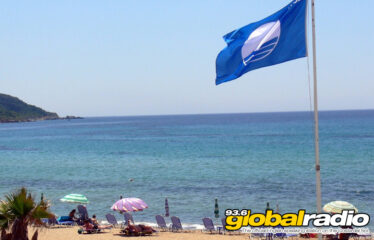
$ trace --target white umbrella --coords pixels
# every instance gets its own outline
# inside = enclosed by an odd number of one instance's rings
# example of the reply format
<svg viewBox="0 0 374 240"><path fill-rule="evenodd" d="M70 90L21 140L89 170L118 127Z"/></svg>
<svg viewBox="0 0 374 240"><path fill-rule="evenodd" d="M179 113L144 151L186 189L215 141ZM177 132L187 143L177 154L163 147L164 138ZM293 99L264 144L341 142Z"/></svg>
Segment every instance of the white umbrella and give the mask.
<svg viewBox="0 0 374 240"><path fill-rule="evenodd" d="M333 201L331 202L326 204L323 208L324 211L330 213L340 213L344 210L354 210L356 214L358 212L357 208L352 204L348 202L344 201Z"/></svg>

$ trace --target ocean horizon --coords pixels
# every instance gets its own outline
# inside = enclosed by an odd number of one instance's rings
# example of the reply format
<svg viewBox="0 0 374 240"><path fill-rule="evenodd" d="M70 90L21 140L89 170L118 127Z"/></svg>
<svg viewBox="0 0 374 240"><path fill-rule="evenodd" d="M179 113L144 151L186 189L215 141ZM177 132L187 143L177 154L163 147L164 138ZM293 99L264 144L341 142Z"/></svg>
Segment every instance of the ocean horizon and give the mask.
<svg viewBox="0 0 374 240"><path fill-rule="evenodd" d="M112 114L106 115L86 115L88 116L81 115L83 116L77 115L84 118L103 118L114 117L112 118L121 117L146 117L167 116L180 116L201 115L225 115L246 114L251 114L282 113L310 113L314 114L314 110L291 110L289 111L266 111L260 112L262 111L244 112L225 112L203 113L176 113L154 114L139 114L131 115L133 114L127 115L110 115ZM358 111L374 111L374 109L368 109L364 108L366 109L339 109L325 110L321 110L317 111L320 113L323 112L327 112Z"/></svg>
<svg viewBox="0 0 374 240"><path fill-rule="evenodd" d="M148 209L133 214L135 221L154 222L154 215L164 214L164 200L168 198L171 216L180 216L182 223L200 224L203 217L214 217L214 199L218 199L221 218L226 208L251 209L256 212L264 212L267 201L274 210L278 204L281 213L297 211L302 208L312 213L316 210L314 156L314 126L313 111L285 112L249 113L132 116L88 117L83 119L12 123L0 123L0 200L7 193L23 186L29 188L38 199L41 193L51 201L53 212L60 216L66 214L77 205L60 202L60 198L70 193L84 194L90 201L87 208L90 215L95 214L104 221L106 213L114 213L109 208L120 197L139 197L149 205ZM373 182L374 176L370 170L374 168L374 110L336 110L319 112L322 197L323 204L336 200L344 200L353 204L362 212L374 215L374 207L371 203L374 196ZM117 219L123 219L116 212Z"/></svg>

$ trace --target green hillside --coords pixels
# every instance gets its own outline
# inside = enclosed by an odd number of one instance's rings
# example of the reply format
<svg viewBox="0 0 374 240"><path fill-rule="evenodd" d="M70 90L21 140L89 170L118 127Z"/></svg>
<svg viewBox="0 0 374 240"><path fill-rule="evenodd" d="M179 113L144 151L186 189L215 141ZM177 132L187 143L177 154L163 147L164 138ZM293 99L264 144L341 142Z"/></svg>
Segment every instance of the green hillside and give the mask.
<svg viewBox="0 0 374 240"><path fill-rule="evenodd" d="M14 122L31 121L51 119L59 119L58 115L55 113L48 112L40 108L26 103L15 97L8 95L0 93L0 122Z"/></svg>

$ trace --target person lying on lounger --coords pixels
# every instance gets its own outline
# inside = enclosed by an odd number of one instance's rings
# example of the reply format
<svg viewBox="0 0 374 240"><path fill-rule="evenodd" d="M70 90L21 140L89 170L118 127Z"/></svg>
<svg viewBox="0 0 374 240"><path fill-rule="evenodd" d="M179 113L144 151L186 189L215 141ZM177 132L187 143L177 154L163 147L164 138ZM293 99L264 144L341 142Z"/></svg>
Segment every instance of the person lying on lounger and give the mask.
<svg viewBox="0 0 374 240"><path fill-rule="evenodd" d="M143 225L133 225L130 220L128 220L127 225L127 227L123 230L121 231L127 235L133 236L146 235L150 235L155 231L152 227Z"/></svg>
<svg viewBox="0 0 374 240"><path fill-rule="evenodd" d="M143 230L141 230L144 236L145 235L150 235L154 232L155 232L157 231L152 228L153 227L143 225L141 224L137 225Z"/></svg>
<svg viewBox="0 0 374 240"><path fill-rule="evenodd" d="M83 231L86 231L87 233L100 232L102 230L106 229L110 229L113 227L110 225L96 225L96 226L89 221L91 220L85 220L84 223L83 227L82 225Z"/></svg>
<svg viewBox="0 0 374 240"><path fill-rule="evenodd" d="M121 231L127 235L136 236L142 235L141 234L141 228L136 225L131 224L131 221L129 220L128 219L127 226L124 230Z"/></svg>
<svg viewBox="0 0 374 240"><path fill-rule="evenodd" d="M93 233L99 230L97 229L95 229L93 224L91 224L89 220L85 220L83 226L82 225L83 231L84 231L88 233Z"/></svg>

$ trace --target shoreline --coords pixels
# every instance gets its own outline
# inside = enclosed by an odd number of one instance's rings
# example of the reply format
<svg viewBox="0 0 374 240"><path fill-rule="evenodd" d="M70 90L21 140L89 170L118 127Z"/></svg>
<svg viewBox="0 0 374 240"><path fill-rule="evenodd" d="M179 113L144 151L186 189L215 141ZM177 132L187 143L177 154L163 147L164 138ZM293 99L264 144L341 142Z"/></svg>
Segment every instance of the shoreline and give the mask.
<svg viewBox="0 0 374 240"><path fill-rule="evenodd" d="M101 233L87 234L78 234L79 227L75 226L73 227L63 227L41 228L38 229L39 234L38 239L41 240L51 240L49 239L57 240L74 239L78 240L82 239L107 240L118 239L122 239L126 236L120 234L120 228L114 228L110 230L107 230ZM223 234L204 232L200 230L187 231L181 232L159 232L157 228L157 232L150 236L139 236L140 239L147 240L161 239L168 240L180 240L178 239L193 240L228 239L241 240L248 239L249 234L245 233L237 234ZM34 233L35 229L30 227L29 231L29 235L30 239ZM292 239L302 239L299 237L295 237ZM312 240L312 238L308 239Z"/></svg>

